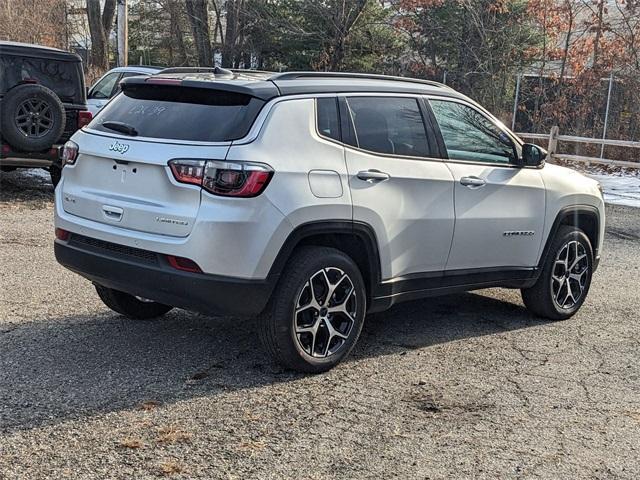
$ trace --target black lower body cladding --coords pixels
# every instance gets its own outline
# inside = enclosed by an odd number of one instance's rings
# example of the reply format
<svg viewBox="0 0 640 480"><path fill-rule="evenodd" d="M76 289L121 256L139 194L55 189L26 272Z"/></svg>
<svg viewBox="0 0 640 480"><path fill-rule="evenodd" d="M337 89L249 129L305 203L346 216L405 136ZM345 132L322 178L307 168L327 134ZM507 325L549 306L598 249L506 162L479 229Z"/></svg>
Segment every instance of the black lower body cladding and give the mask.
<svg viewBox="0 0 640 480"><path fill-rule="evenodd" d="M73 233L70 241L56 240L54 246L56 259L60 264L99 285L149 299L164 304L206 314L221 314L245 316L254 316L263 311L272 292L275 281L251 281L205 274L186 272L174 269L167 262L161 261L160 255L148 252L149 258L158 257L156 262L133 258L124 258L124 255L87 245L73 244Z"/></svg>

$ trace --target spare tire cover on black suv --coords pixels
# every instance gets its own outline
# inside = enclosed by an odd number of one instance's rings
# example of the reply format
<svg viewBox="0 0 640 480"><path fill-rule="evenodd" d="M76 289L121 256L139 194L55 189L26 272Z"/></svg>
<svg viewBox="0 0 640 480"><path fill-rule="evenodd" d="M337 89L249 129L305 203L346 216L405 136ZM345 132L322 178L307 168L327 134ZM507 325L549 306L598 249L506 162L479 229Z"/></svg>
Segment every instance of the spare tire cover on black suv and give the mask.
<svg viewBox="0 0 640 480"><path fill-rule="evenodd" d="M62 135L65 125L65 113L63 104L53 91L41 85L35 84L23 84L13 88L6 93L2 102L2 110L0 114L0 126L3 138L15 149L34 152L45 150L51 147Z"/></svg>

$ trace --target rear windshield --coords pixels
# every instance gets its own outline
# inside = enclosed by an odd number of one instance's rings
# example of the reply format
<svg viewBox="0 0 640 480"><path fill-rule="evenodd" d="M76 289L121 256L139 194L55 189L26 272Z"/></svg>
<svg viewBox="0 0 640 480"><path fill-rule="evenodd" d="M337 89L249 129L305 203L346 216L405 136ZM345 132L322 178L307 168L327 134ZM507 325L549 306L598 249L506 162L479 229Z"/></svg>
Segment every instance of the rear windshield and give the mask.
<svg viewBox="0 0 640 480"><path fill-rule="evenodd" d="M54 91L63 103L78 104L85 104L84 82L80 63L47 58L42 58L8 55L0 55L0 94L23 82L34 81Z"/></svg>
<svg viewBox="0 0 640 480"><path fill-rule="evenodd" d="M207 89L175 86L155 85L134 85L129 85L102 110L88 127L105 132L117 133L102 124L111 121L120 122L134 128L138 137L143 137L192 141L215 142L228 141L241 138L247 134L264 102L248 95Z"/></svg>

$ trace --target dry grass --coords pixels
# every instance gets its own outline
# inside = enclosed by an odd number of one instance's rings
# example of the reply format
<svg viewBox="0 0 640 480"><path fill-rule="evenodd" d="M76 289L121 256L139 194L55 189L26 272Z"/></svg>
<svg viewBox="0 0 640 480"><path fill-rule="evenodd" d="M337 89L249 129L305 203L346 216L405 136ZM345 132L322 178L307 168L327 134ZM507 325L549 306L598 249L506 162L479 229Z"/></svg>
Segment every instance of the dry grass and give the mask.
<svg viewBox="0 0 640 480"><path fill-rule="evenodd" d="M131 437L129 437L120 441L120 446L125 448L134 449L138 449L143 447L144 443L140 439Z"/></svg>
<svg viewBox="0 0 640 480"><path fill-rule="evenodd" d="M165 461L160 463L159 467L160 471L163 475L168 476L176 474L183 473L184 471L183 467L177 463L173 461Z"/></svg>
<svg viewBox="0 0 640 480"><path fill-rule="evenodd" d="M242 441L237 447L238 450L245 451L258 451L263 450L266 446L265 442L260 441L249 440L245 441Z"/></svg>
<svg viewBox="0 0 640 480"><path fill-rule="evenodd" d="M161 406L161 402L154 400L149 400L142 402L139 406L140 410L150 411L155 409Z"/></svg>
<svg viewBox="0 0 640 480"><path fill-rule="evenodd" d="M158 430L157 442L161 444L169 444L189 441L191 438L191 434L187 432L183 431L171 426L167 427L163 427Z"/></svg>

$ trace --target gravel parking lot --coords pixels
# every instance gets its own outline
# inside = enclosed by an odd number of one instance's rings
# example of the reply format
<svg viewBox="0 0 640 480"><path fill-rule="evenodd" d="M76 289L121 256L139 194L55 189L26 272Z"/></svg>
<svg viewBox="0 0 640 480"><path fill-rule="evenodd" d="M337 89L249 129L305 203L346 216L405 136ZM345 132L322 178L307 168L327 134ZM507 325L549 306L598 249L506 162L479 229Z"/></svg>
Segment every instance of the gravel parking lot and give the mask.
<svg viewBox="0 0 640 480"><path fill-rule="evenodd" d="M53 256L52 188L47 178L16 172L1 175L0 193L0 479L79 478L336 478L465 478L640 479L640 209L609 207L605 253L585 307L569 322L542 323L524 310L518 291L492 289L405 304L367 319L362 336L350 360L325 375L305 376L282 371L263 354L252 321L206 317L177 310L157 322L127 322L102 306L89 283L57 265Z"/></svg>

